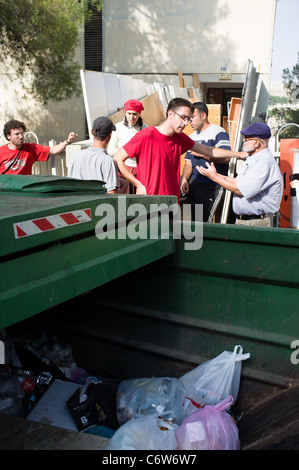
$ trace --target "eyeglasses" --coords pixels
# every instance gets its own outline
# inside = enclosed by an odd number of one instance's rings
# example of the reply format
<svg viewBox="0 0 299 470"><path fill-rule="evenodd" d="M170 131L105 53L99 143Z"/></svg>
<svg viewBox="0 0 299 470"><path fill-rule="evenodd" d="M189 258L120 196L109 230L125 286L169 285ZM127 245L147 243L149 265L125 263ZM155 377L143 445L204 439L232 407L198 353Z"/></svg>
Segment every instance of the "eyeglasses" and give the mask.
<svg viewBox="0 0 299 470"><path fill-rule="evenodd" d="M251 140L255 140L260 142L263 143L263 142L260 138L254 137L245 137L243 138L244 142L246 142Z"/></svg>
<svg viewBox="0 0 299 470"><path fill-rule="evenodd" d="M174 114L178 115L183 121L190 122L190 120L193 118L191 117L187 117L189 116L182 115L178 113L173 110L172 110Z"/></svg>

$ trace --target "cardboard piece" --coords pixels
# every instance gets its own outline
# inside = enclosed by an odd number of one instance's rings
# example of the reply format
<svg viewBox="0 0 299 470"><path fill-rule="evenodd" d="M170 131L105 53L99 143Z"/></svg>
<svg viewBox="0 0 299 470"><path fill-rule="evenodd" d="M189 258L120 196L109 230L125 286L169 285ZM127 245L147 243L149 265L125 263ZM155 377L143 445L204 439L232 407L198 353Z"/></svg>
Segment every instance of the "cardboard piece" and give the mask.
<svg viewBox="0 0 299 470"><path fill-rule="evenodd" d="M32 421L44 423L66 429L78 431L77 427L69 410L66 404L67 401L78 388L78 384L71 382L67 382L57 379L55 379L28 416L27 419Z"/></svg>
<svg viewBox="0 0 299 470"><path fill-rule="evenodd" d="M157 92L139 100L144 106L144 110L142 111L141 116L145 124L150 125L156 126L160 124L164 121L165 117L163 110L161 101ZM121 122L125 114L124 107L116 113L110 115L109 117L115 125L117 122Z"/></svg>

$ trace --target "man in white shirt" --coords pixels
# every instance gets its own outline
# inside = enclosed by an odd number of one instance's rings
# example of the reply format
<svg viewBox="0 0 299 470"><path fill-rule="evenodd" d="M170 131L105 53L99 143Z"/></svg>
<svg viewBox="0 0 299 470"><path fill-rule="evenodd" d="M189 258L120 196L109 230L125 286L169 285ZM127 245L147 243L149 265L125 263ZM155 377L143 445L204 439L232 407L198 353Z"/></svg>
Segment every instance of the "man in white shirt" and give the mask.
<svg viewBox="0 0 299 470"><path fill-rule="evenodd" d="M98 180L103 181L108 193L125 193L126 187L120 187L120 178L119 178L117 166L113 158L108 155L106 149L112 133L115 129L115 126L111 120L107 117L99 117L94 120L91 132L94 138L92 146L79 152L76 156L69 172L69 177L86 180Z"/></svg>
<svg viewBox="0 0 299 470"><path fill-rule="evenodd" d="M135 99L130 99L124 104L125 116L121 122L115 123L116 130L112 132L112 136L107 148L107 152L111 157L115 156L119 149L123 147L128 142L140 131L148 126L142 122L141 112L144 110L143 104L139 101ZM137 165L136 158L128 158L125 164L133 175L137 177ZM133 184L129 183L128 188L128 192L133 194L136 192ZM123 178L121 178L121 182L123 182Z"/></svg>
<svg viewBox="0 0 299 470"><path fill-rule="evenodd" d="M198 167L199 172L229 190L233 192L233 210L236 215L236 224L241 225L250 225L266 227L270 227L272 222L272 215L279 210L283 191L283 179L278 165L268 147L269 138L271 137L271 131L268 125L264 123L255 123L241 131L244 140L243 149L248 155L236 178L221 175L217 172L213 163L206 162L206 168L202 167Z"/></svg>

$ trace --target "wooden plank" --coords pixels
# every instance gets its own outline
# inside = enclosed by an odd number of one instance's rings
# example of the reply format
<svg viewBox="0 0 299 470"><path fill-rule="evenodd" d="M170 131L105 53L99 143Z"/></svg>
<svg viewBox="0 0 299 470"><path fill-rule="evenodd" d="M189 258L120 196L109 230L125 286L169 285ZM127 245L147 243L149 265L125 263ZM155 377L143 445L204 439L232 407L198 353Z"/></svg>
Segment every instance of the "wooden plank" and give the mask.
<svg viewBox="0 0 299 470"><path fill-rule="evenodd" d="M240 98L232 98L231 100L231 104L229 112L228 120L232 122L237 122L239 117L242 99Z"/></svg>
<svg viewBox="0 0 299 470"><path fill-rule="evenodd" d="M194 98L195 97L194 90L193 88L188 88L188 93L190 98Z"/></svg>
<svg viewBox="0 0 299 470"><path fill-rule="evenodd" d="M229 112L228 120L230 127L230 136L231 148L233 148L236 137L236 135L238 124L242 100L241 98L232 98L231 100L231 104Z"/></svg>
<svg viewBox="0 0 299 470"><path fill-rule="evenodd" d="M210 123L212 123L216 125L221 126L221 105L219 104L207 104L207 105L209 112L208 118Z"/></svg>
<svg viewBox="0 0 299 470"><path fill-rule="evenodd" d="M223 119L222 126L229 135L229 129L228 118L227 116L223 116Z"/></svg>
<svg viewBox="0 0 299 470"><path fill-rule="evenodd" d="M195 73L193 73L193 87L195 88L199 88L199 86L198 75Z"/></svg>
<svg viewBox="0 0 299 470"><path fill-rule="evenodd" d="M200 101L199 97L197 96L193 96L195 97L190 97L189 100L192 104L193 103Z"/></svg>
<svg viewBox="0 0 299 470"><path fill-rule="evenodd" d="M182 89L185 85L184 84L184 80L183 75L181 71L178 71L179 81L180 86Z"/></svg>

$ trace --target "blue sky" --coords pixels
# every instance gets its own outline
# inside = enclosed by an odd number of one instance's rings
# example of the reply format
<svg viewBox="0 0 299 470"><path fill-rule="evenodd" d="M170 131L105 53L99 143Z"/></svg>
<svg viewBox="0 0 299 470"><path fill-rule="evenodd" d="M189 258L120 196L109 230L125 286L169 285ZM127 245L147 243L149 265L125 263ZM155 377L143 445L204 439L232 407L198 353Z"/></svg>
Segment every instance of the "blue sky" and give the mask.
<svg viewBox="0 0 299 470"><path fill-rule="evenodd" d="M284 68L291 68L297 63L297 59L299 50L299 37L298 33L299 13L299 0L278 0L277 4L275 24L274 35L272 60L271 81L282 81L281 75Z"/></svg>

